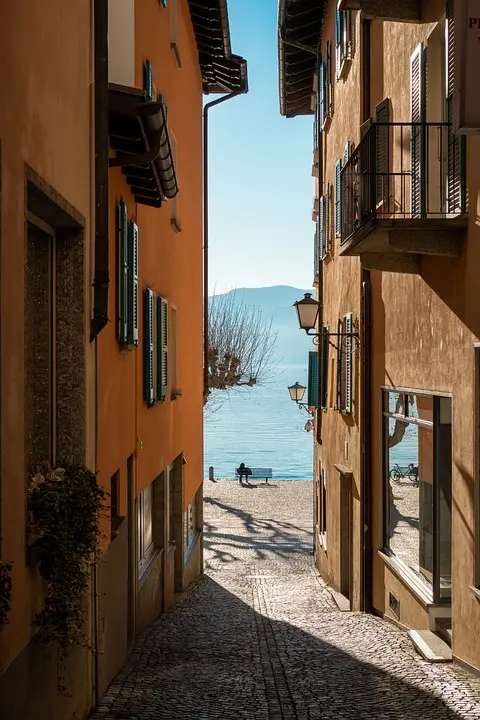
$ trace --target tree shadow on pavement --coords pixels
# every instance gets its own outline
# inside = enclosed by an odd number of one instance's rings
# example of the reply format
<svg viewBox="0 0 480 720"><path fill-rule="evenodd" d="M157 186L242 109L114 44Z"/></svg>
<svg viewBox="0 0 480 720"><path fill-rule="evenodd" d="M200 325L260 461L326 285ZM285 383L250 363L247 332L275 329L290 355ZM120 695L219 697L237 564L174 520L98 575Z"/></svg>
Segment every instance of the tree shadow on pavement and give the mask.
<svg viewBox="0 0 480 720"><path fill-rule="evenodd" d="M164 719L270 720L277 717L283 720L355 719L430 720L453 720L468 716L468 702L478 715L480 703L465 683L458 680L460 669L449 678L422 662L413 653L403 633L372 616L334 611L315 613L307 632L291 622L271 620L255 599L263 595L262 583L251 579L244 593L245 601L205 575L182 599L152 625L139 640L128 663L102 700L97 718L123 720ZM439 695L446 687L448 695L464 709L461 715L448 707ZM473 680L465 673L468 682Z"/></svg>

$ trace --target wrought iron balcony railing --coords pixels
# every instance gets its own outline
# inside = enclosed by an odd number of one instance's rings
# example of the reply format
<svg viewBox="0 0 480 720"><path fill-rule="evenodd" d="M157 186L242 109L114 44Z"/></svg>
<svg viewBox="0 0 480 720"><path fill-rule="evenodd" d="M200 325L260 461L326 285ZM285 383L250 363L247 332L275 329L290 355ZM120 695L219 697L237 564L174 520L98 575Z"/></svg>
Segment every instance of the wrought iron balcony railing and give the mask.
<svg viewBox="0 0 480 720"><path fill-rule="evenodd" d="M465 167L465 148L464 139L454 135L449 123L373 123L342 169L341 176L341 245L351 241L356 245L356 235L360 239L375 230L375 225L382 224L384 228L419 227L423 230L428 229L428 220L446 221L460 217L466 212Z"/></svg>

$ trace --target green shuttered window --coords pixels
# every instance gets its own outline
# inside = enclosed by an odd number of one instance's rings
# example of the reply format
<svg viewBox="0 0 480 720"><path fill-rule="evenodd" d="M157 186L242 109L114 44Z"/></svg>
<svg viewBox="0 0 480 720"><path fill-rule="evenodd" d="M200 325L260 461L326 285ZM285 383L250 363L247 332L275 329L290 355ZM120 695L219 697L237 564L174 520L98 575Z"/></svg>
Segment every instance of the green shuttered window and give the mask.
<svg viewBox="0 0 480 720"><path fill-rule="evenodd" d="M164 401L167 395L169 375L168 366L168 303L163 297L157 297L156 304L157 341L156 348L157 373L156 382L156 396L157 400Z"/></svg>
<svg viewBox="0 0 480 720"><path fill-rule="evenodd" d="M317 351L309 351L308 378L308 396L307 403L308 407L318 408L319 390L319 355Z"/></svg>
<svg viewBox="0 0 480 720"><path fill-rule="evenodd" d="M154 344L155 340L154 333L154 292L148 287L144 293L144 391L145 401L148 406L153 405L155 400L154 373Z"/></svg>
<svg viewBox="0 0 480 720"><path fill-rule="evenodd" d="M144 88L145 94L148 100L152 101L154 98L154 91L153 74L151 62L147 59L144 64Z"/></svg>
<svg viewBox="0 0 480 720"><path fill-rule="evenodd" d="M135 222L130 221L128 231L128 269L127 273L128 285L128 302L127 337L128 345L137 346L139 337L138 324L138 227Z"/></svg>
<svg viewBox="0 0 480 720"><path fill-rule="evenodd" d="M353 331L353 315L349 313L342 318L338 320L337 366L336 389L336 403L335 408L343 413L353 413L353 345L354 341L351 334Z"/></svg>
<svg viewBox="0 0 480 720"><path fill-rule="evenodd" d="M351 11L342 11L337 8L336 17L336 74L337 80L342 76L342 72L346 61L352 59L353 33L353 28L351 15Z"/></svg>
<svg viewBox="0 0 480 720"><path fill-rule="evenodd" d="M117 339L120 344L126 344L128 340L128 311L127 307L128 289L128 251L127 253L128 235L127 206L122 200L117 207Z"/></svg>
<svg viewBox="0 0 480 720"><path fill-rule="evenodd" d="M333 95L331 79L331 45L329 41L326 44L326 58L320 62L318 72L318 82L319 120L320 130L323 130L328 119L332 116L333 102Z"/></svg>

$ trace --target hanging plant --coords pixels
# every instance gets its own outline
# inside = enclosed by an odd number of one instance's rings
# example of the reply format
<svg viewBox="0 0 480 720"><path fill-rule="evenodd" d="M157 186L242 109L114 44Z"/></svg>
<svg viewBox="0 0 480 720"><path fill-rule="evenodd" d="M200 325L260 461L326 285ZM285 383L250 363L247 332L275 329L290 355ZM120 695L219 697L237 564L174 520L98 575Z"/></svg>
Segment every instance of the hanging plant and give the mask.
<svg viewBox="0 0 480 720"><path fill-rule="evenodd" d="M11 609L12 582L11 577L12 564L6 562L0 561L0 633L8 623L8 615Z"/></svg>
<svg viewBox="0 0 480 720"><path fill-rule="evenodd" d="M84 630L85 624L85 595L89 585L90 571L101 538L99 526L100 514L105 508L106 493L98 486L95 474L80 466L51 469L48 463L43 463L34 470L28 492L28 529L30 534L31 546L41 576L46 582L46 591L43 607L33 620L37 630L34 640L46 646L56 642L63 657L70 646L88 644Z"/></svg>

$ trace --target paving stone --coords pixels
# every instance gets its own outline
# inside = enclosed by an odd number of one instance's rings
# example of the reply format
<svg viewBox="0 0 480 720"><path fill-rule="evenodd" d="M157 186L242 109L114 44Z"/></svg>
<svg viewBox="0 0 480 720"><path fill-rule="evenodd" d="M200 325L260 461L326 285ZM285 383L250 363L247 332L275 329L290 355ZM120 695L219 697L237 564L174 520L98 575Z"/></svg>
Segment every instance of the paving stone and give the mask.
<svg viewBox="0 0 480 720"><path fill-rule="evenodd" d="M238 720L381 720L451 720L480 718L480 681L456 665L429 665L416 653L406 633L376 617L356 612L340 612L314 567L312 555L312 482L286 481L246 489L230 481L205 482L205 575L141 636L129 661L101 701L95 720Z"/></svg>

